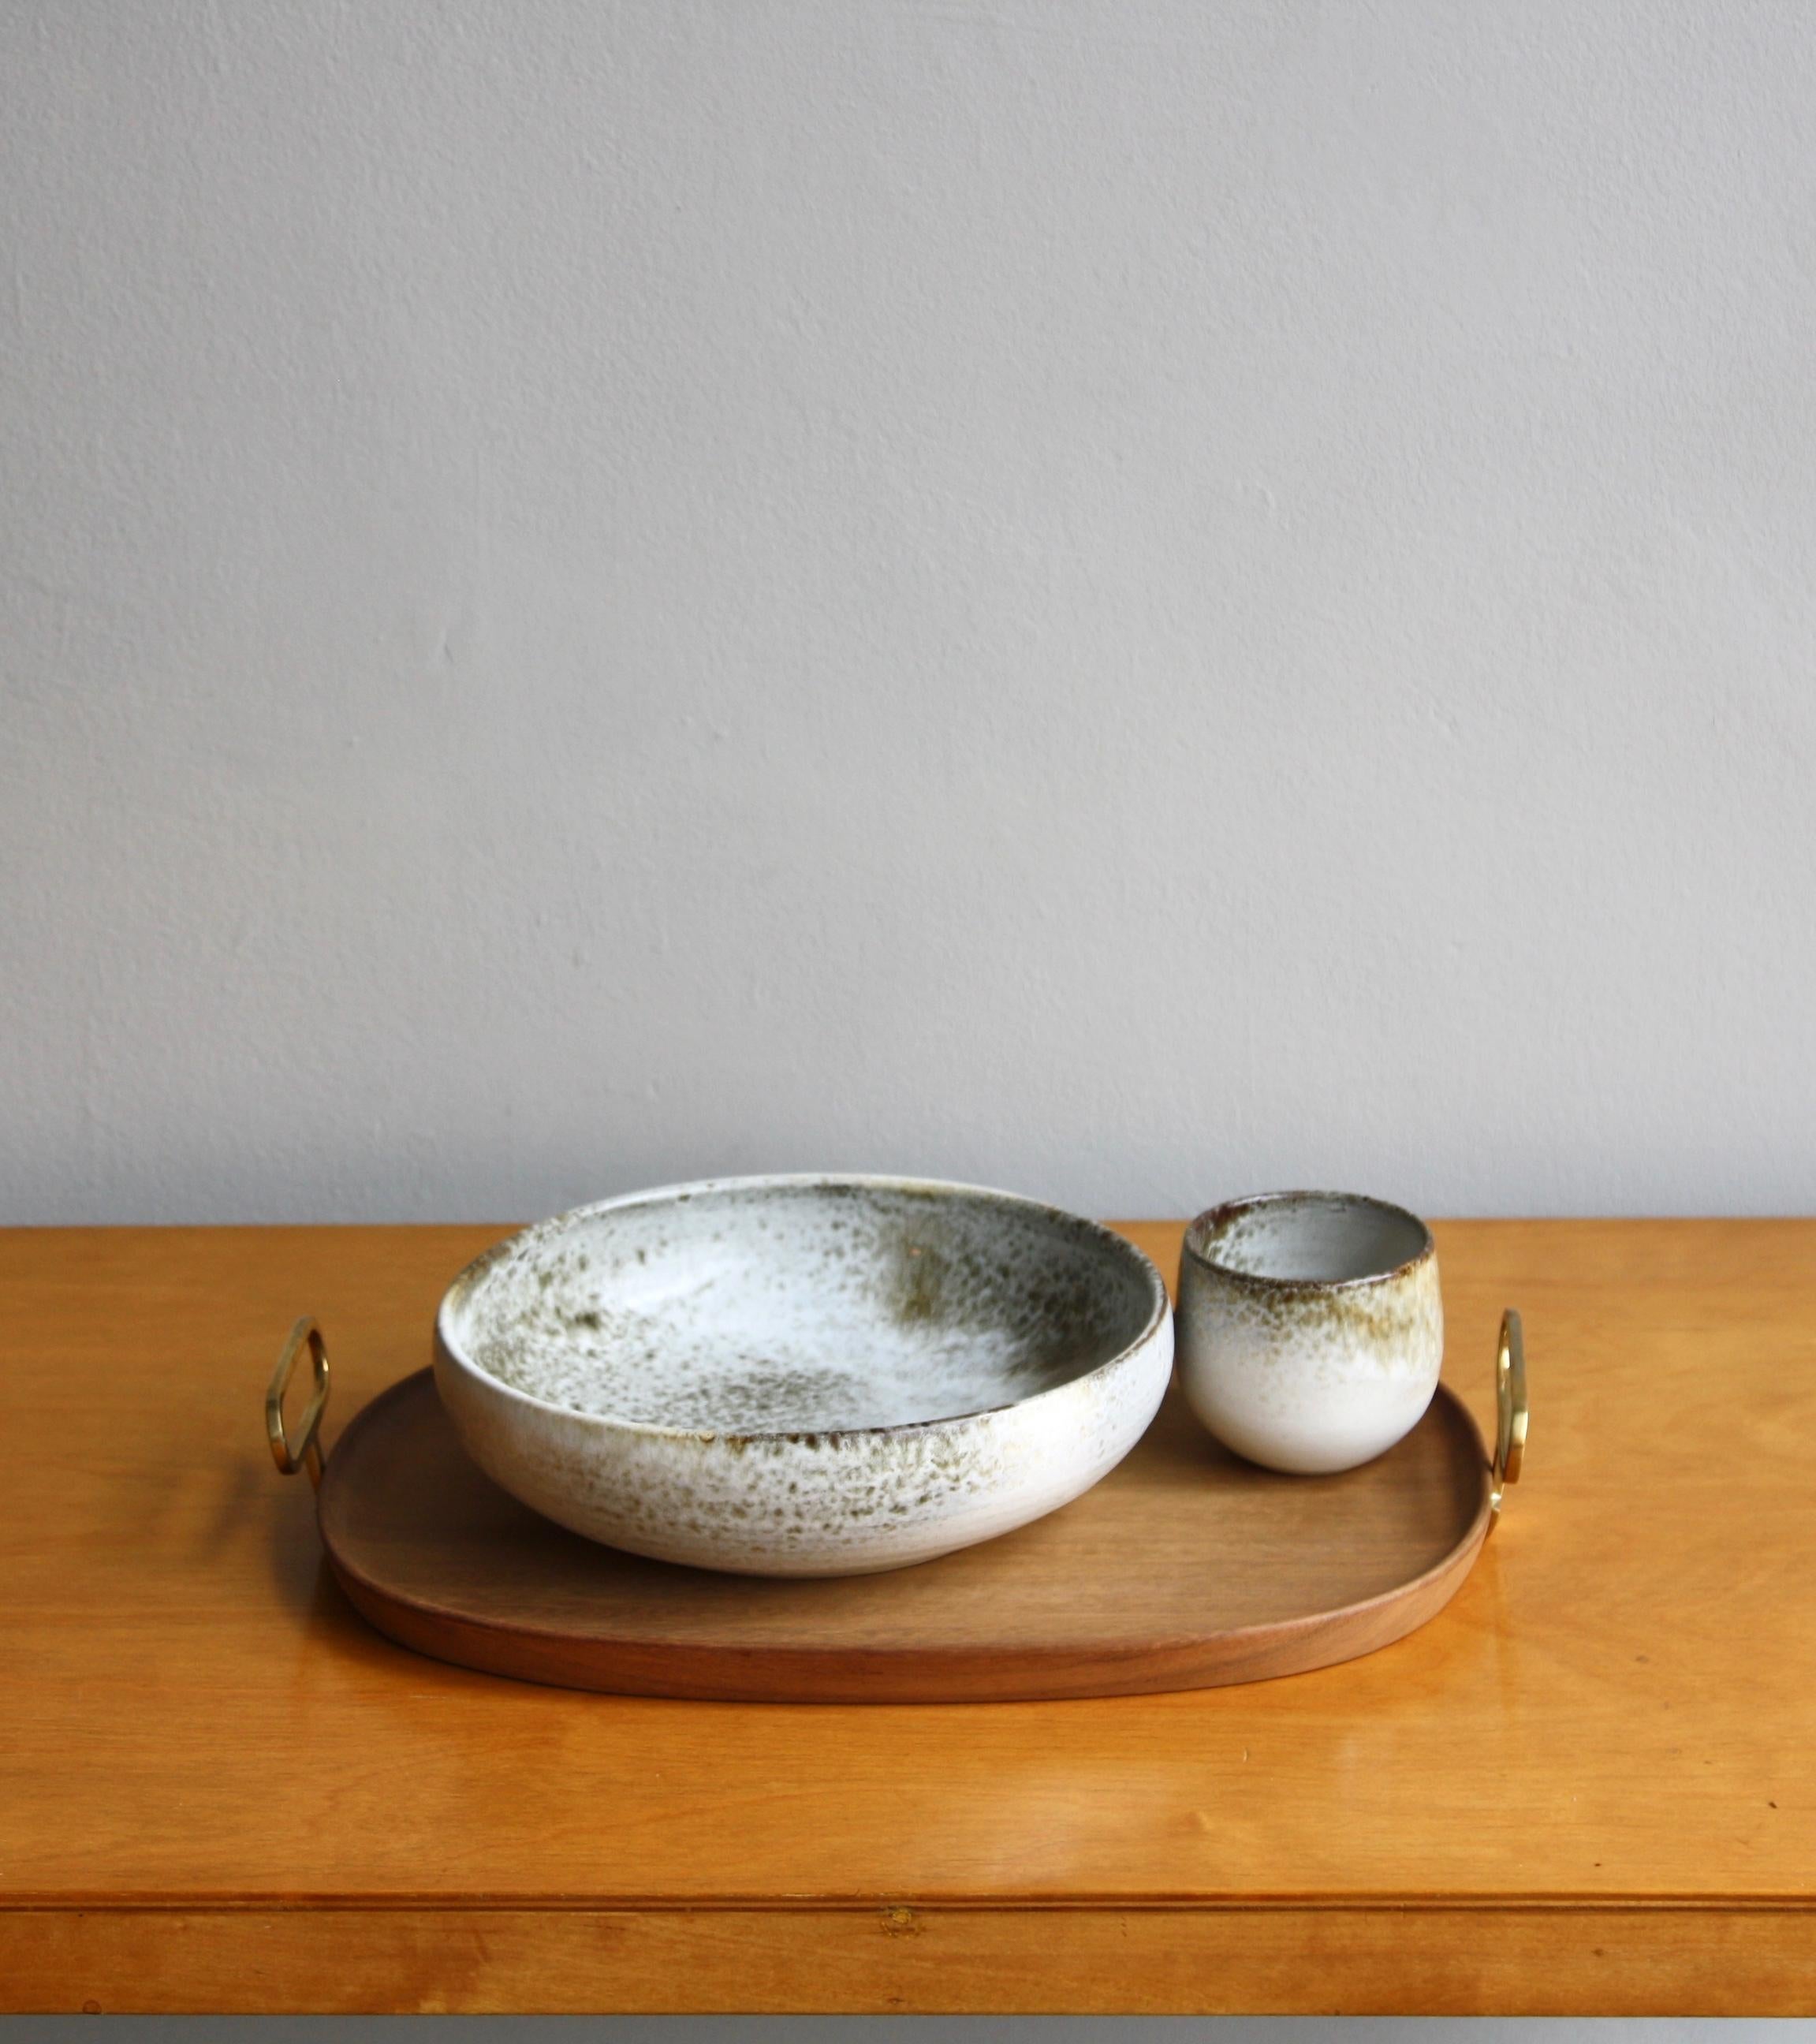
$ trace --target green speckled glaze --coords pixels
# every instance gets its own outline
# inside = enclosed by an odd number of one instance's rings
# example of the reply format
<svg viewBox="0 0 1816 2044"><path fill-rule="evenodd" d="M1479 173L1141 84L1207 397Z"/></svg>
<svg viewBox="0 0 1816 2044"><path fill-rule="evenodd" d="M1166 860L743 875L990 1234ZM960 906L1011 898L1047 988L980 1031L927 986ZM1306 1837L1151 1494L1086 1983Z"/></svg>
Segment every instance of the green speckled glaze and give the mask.
<svg viewBox="0 0 1816 2044"><path fill-rule="evenodd" d="M662 1558L757 1573L834 1573L898 1566L1008 1529L1074 1497L1128 1451L1157 1408L1171 1363L1171 1327L1159 1274L1130 1244L1092 1223L1008 1194L922 1181L816 1178L716 1181L632 1196L543 1222L483 1257L451 1287L437 1321L437 1383L470 1450L494 1477L536 1508L589 1535Z"/></svg>
<svg viewBox="0 0 1816 2044"><path fill-rule="evenodd" d="M1442 1315L1436 1250L1425 1224L1404 1209L1360 1195L1298 1191L1231 1201L1197 1216L1184 1235L1179 1289L1178 1350L1182 1388L1200 1420L1225 1444L1256 1462L1295 1473L1324 1473L1353 1467L1384 1451L1418 1423L1436 1389L1442 1354Z"/></svg>

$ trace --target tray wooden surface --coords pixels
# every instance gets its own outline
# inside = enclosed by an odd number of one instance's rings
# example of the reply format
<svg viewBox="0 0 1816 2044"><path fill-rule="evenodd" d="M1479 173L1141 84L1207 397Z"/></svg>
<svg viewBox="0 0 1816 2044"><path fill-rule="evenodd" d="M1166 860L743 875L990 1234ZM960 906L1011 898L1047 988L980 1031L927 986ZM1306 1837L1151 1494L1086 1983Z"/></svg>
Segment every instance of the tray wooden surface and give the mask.
<svg viewBox="0 0 1816 2044"><path fill-rule="evenodd" d="M724 1575L639 1558L570 1534L520 1504L487 1478L462 1450L426 1370L394 1384L355 1417L328 1458L319 1496L319 1522L328 1556L347 1596L374 1625L405 1646L445 1661L539 1682L623 1693L752 1701L906 1702L1040 1699L1188 1689L1296 1673L1355 1658L1399 1639L1438 1612L1466 1577L1491 1524L1487 1453L1472 1419L1446 1388L1404 1442L1365 1468L1325 1478L1277 1475L1239 1461L1205 1435L1174 1389L1138 1449L1092 1492L1031 1527L931 1562L877 1576L787 1581Z"/></svg>

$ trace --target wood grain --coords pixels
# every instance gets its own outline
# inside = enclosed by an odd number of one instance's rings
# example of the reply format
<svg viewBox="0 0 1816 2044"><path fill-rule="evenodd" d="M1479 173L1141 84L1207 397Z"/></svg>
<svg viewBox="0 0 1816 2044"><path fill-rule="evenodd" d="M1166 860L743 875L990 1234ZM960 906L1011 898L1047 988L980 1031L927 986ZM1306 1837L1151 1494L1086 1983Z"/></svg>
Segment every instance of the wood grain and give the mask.
<svg viewBox="0 0 1816 2044"><path fill-rule="evenodd" d="M1780 1908L1434 1906L1417 1911L1353 1906L923 1908L894 1904L867 1908L183 1910L0 1911L0 1972L11 2008L48 2013L600 2013L1242 2014L1599 2015L1800 2014L1816 2003L1816 1946L1806 1912Z"/></svg>
<svg viewBox="0 0 1816 2044"><path fill-rule="evenodd" d="M1365 1468L1316 1480L1279 1475L1245 1463L1215 1444L1174 1394L1135 1452L1085 1498L1031 1527L931 1563L881 1576L788 1581L728 1577L626 1555L562 1530L511 1498L466 1458L426 1370L394 1385L359 1413L332 1454L318 1503L323 1539L344 1591L373 1624L418 1652L507 1676L620 1693L724 1700L871 1702L977 1701L1134 1694L1274 1677L1353 1658L1402 1638L1447 1603L1479 1552L1491 1519L1486 1452L1469 1413L1444 1387L1411 1436Z"/></svg>
<svg viewBox="0 0 1816 2044"><path fill-rule="evenodd" d="M1483 1424L1500 1309L1523 1309L1535 1404L1531 1455L1502 1525L1440 1620L1365 1659L1263 1685L1068 1703L800 1707L666 1701L516 1685L407 1654L375 1635L341 1596L322 1556L307 1484L273 1473L258 1411L264 1378L290 1320L310 1309L331 1331L340 1412L422 1364L440 1289L500 1228L16 1231L0 1234L0 1438L8 1450L0 1547L0 2008L71 2007L44 1969L79 1957L85 2000L173 2008L322 2006L324 1948L349 1953L346 2007L559 2008L1223 2007L1386 2008L1816 2012L1816 1224L1760 1221L1441 1224L1450 1381ZM900 1953L824 1981L826 1955L867 1910L958 1916L948 1990L899 1986ZM615 1971L563 1912L635 1927ZM1169 1971L1167 1939L1238 1984ZM1167 1268L1177 1228L1130 1229ZM1166 1923L1120 1964L1120 1923ZM729 1909L766 1922L735 1935L697 1920ZM1362 1957L1336 1924L1384 1927ZM1084 1911L1076 1938L1047 1920L1056 1906ZM1274 1953L1277 1973L1242 1972L1245 1950ZM255 1966L251 1923L280 1923Z"/></svg>

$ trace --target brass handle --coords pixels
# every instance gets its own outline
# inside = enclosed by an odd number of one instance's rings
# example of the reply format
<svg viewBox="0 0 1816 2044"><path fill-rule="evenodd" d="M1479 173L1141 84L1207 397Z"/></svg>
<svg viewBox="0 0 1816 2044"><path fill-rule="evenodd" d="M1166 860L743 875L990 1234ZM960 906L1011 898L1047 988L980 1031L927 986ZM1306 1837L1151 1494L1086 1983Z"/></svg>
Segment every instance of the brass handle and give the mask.
<svg viewBox="0 0 1816 2044"><path fill-rule="evenodd" d="M313 1316L305 1315L294 1324L267 1393L265 1404L267 1432L272 1454L279 1472L287 1475L306 1467L313 1485L320 1488L324 1459L319 1440L320 1427L329 1393L329 1365L324 1342L320 1328ZM300 1440L293 1447L286 1431L282 1401L298 1357L306 1345L311 1358L315 1390L303 1416Z"/></svg>
<svg viewBox="0 0 1816 2044"><path fill-rule="evenodd" d="M1496 1368L1498 1421L1492 1475L1491 1503L1496 1516L1502 1509L1506 1487L1519 1479L1528 1431L1528 1404L1522 1324L1518 1312L1510 1308L1504 1311L1500 1331Z"/></svg>

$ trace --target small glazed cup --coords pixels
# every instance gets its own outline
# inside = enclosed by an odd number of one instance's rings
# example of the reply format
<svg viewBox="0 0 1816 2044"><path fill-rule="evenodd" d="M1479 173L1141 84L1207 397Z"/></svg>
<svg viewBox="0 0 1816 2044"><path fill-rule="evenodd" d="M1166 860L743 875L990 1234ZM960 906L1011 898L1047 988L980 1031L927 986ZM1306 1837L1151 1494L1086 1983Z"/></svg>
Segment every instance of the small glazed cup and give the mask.
<svg viewBox="0 0 1816 2044"><path fill-rule="evenodd" d="M1425 1412L1437 1386L1442 1352L1442 1317L1435 1245L1425 1224L1406 1209L1358 1194L1288 1191L1230 1201L1198 1216L1184 1235L1176 1318L1177 1350L1183 1390L1197 1417L1220 1442L1247 1459L1281 1471L1315 1474L1353 1468L1380 1454L1408 1433Z"/></svg>

